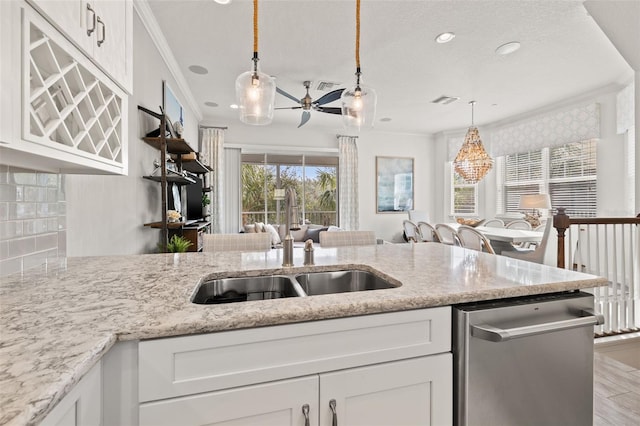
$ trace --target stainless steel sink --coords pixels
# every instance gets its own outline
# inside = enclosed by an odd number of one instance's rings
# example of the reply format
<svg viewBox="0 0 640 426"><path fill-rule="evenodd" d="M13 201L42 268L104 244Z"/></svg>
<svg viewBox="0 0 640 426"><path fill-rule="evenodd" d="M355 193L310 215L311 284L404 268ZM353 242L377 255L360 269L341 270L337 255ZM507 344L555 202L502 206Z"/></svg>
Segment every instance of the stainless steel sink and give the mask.
<svg viewBox="0 0 640 426"><path fill-rule="evenodd" d="M370 272L358 270L348 270L344 271L320 272L299 274L295 276L305 293L310 296L315 295L373 290L393 288L398 286L392 284L376 275Z"/></svg>
<svg viewBox="0 0 640 426"><path fill-rule="evenodd" d="M274 275L215 279L201 283L195 290L191 299L191 303L202 304L217 304L291 297L301 297L326 294L362 291L393 288L397 286L370 272L358 270L346 270L344 271L303 273L295 275Z"/></svg>
<svg viewBox="0 0 640 426"><path fill-rule="evenodd" d="M245 277L216 279L210 281L202 282L196 290L191 299L192 302L198 304L217 304L257 300L275 299L289 297L304 296L298 283L289 276L271 275L267 276Z"/></svg>

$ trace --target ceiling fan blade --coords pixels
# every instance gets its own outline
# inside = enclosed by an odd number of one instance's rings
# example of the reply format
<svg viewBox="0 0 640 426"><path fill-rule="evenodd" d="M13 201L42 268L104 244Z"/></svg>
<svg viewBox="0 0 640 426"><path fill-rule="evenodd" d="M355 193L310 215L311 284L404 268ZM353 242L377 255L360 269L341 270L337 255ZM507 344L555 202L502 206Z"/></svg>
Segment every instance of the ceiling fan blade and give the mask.
<svg viewBox="0 0 640 426"><path fill-rule="evenodd" d="M293 107L282 107L274 108L275 110L290 109L300 109L303 107L301 106L297 106Z"/></svg>
<svg viewBox="0 0 640 426"><path fill-rule="evenodd" d="M342 89L338 89L328 93L324 95L315 101L316 106L317 105L321 105L329 103L339 99L342 93L345 89L344 88Z"/></svg>
<svg viewBox="0 0 640 426"><path fill-rule="evenodd" d="M338 107L323 107L319 106L315 108L315 110L326 113L342 115L342 109Z"/></svg>
<svg viewBox="0 0 640 426"><path fill-rule="evenodd" d="M304 111L302 112L301 121L298 127L299 128L307 122L309 121L311 115L309 111Z"/></svg>
<svg viewBox="0 0 640 426"><path fill-rule="evenodd" d="M288 93L277 87L276 86L276 91L280 94L292 100L298 104L300 103L300 99L297 98L293 96Z"/></svg>

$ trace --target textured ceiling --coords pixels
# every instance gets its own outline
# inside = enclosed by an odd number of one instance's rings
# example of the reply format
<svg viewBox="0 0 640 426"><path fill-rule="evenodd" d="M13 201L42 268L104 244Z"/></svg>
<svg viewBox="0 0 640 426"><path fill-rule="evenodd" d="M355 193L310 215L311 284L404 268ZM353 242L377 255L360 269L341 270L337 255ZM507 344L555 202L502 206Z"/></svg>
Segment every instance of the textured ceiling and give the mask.
<svg viewBox="0 0 640 426"><path fill-rule="evenodd" d="M632 70L588 14L580 1L518 1L459 1L363 0L361 14L361 61L364 83L376 89L378 96L376 131L424 134L463 128L470 124L469 100L476 100L475 123L481 125L537 109L615 83L623 83L632 78ZM229 105L235 102L234 84L236 77L250 68L252 52L252 0L233 0L229 5L220 5L211 0L149 0L150 7L163 32L207 123L231 126L242 125ZM355 0L261 0L259 15L259 52L262 71L274 76L280 88L298 97L304 96L303 80L340 82L346 88L355 82ZM339 116L313 112L311 119L300 132L321 128L340 131L342 124ZM300 111L277 110L274 122L295 127L300 121ZM522 45L520 50L508 56L495 55L496 46L518 40ZM435 35L451 30L458 36L449 44L435 44ZM438 105L430 102L441 95L458 96L460 100L448 105ZM294 106L293 102L277 94L276 107ZM188 70L194 64L209 69L208 74L198 75ZM311 91L312 98L317 98L326 92ZM219 107L208 107L204 102L215 102Z"/></svg>

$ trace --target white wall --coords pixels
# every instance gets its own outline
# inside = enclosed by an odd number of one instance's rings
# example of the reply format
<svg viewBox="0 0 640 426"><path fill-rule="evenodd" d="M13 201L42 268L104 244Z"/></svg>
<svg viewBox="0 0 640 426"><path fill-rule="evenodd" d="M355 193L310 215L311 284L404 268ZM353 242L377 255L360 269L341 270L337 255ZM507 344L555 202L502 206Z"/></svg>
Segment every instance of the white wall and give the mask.
<svg viewBox="0 0 640 426"><path fill-rule="evenodd" d="M185 125L185 139L197 150L197 120L180 93L177 85L138 16L134 13L134 65L134 92L129 101L129 176L100 176L66 175L67 222L67 256L81 256L148 253L155 251L160 238L160 230L143 227L144 223L161 220L161 197L159 184L142 178L153 171L153 160L161 158L159 152L142 141L141 137L151 130L148 116L137 109L138 104L157 112L162 104L162 79L166 80L183 105Z"/></svg>

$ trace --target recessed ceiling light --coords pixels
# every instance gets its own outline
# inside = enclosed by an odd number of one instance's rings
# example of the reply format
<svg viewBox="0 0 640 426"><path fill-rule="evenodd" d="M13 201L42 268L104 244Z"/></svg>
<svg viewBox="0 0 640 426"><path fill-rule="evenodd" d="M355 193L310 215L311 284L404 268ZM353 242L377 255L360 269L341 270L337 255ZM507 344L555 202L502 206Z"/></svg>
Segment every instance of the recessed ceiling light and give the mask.
<svg viewBox="0 0 640 426"><path fill-rule="evenodd" d="M190 70L190 71L196 74L205 75L203 74L208 74L208 70L204 67L197 65L192 65L187 68Z"/></svg>
<svg viewBox="0 0 640 426"><path fill-rule="evenodd" d="M456 35L452 32L445 32L436 36L435 41L440 44L447 43L454 39Z"/></svg>
<svg viewBox="0 0 640 426"><path fill-rule="evenodd" d="M232 1L230 0L214 0L216 3L224 5L228 4Z"/></svg>
<svg viewBox="0 0 640 426"><path fill-rule="evenodd" d="M232 109L237 109L240 107L236 104L231 104L230 107Z"/></svg>
<svg viewBox="0 0 640 426"><path fill-rule="evenodd" d="M521 45L519 42L515 41L511 42L509 42L502 45L496 48L495 52L500 55L507 55L512 53L520 49Z"/></svg>
<svg viewBox="0 0 640 426"><path fill-rule="evenodd" d="M388 117L383 117L385 118L382 118L378 121L384 122L388 122L392 121L392 118Z"/></svg>
<svg viewBox="0 0 640 426"><path fill-rule="evenodd" d="M211 107L216 107L220 106L216 103L211 101L206 101L208 102L204 102L205 105Z"/></svg>

